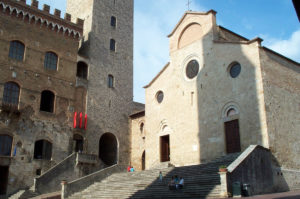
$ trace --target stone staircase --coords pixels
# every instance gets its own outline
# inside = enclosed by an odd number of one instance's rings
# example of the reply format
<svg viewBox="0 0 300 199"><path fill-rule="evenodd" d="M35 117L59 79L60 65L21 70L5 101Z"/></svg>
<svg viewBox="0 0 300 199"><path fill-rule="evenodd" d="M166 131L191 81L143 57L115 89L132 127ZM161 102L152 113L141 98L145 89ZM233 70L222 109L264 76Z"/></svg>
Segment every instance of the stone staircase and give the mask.
<svg viewBox="0 0 300 199"><path fill-rule="evenodd" d="M220 183L220 178L218 172L219 165L229 165L233 160L237 158L239 154L231 154L217 159L209 163L198 165L179 167L172 167L159 169L155 169L130 173L115 173L100 182L97 182L80 192L74 194L67 198L72 199L94 199L107 198L111 199L116 198L116 199L135 198L186 198L216 198L220 197L220 192L221 188ZM185 187L181 190L169 190L167 185L173 175L176 175L185 179ZM162 183L157 179L160 170L162 172L164 177Z"/></svg>

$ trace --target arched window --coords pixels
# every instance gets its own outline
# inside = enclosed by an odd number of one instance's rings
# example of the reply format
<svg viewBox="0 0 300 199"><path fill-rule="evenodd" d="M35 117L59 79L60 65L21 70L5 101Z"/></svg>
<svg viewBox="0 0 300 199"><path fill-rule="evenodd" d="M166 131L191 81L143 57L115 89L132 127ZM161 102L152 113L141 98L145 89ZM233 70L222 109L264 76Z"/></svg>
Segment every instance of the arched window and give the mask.
<svg viewBox="0 0 300 199"><path fill-rule="evenodd" d="M45 69L52 70L57 70L57 64L58 58L56 54L52 52L46 52L44 61L44 65Z"/></svg>
<svg viewBox="0 0 300 199"><path fill-rule="evenodd" d="M49 141L45 140L39 140L35 142L34 151L34 159L40 159L51 160L52 152L52 145Z"/></svg>
<svg viewBox="0 0 300 199"><path fill-rule="evenodd" d="M111 16L111 25L112 27L116 27L116 17L115 16Z"/></svg>
<svg viewBox="0 0 300 199"><path fill-rule="evenodd" d="M11 136L7 135L0 135L0 156L10 156L11 154L12 144L13 138Z"/></svg>
<svg viewBox="0 0 300 199"><path fill-rule="evenodd" d="M25 47L24 44L19 41L11 41L10 43L9 56L10 58L20 61L22 61L24 56L24 51Z"/></svg>
<svg viewBox="0 0 300 199"><path fill-rule="evenodd" d="M54 101L55 97L54 93L48 90L44 90L41 94L40 110L42 111L49 112L53 112L54 110Z"/></svg>
<svg viewBox="0 0 300 199"><path fill-rule="evenodd" d="M109 88L113 88L114 86L114 77L112 75L108 75L108 86Z"/></svg>
<svg viewBox="0 0 300 199"><path fill-rule="evenodd" d="M231 108L227 111L226 116L229 117L237 114L237 110L235 108Z"/></svg>
<svg viewBox="0 0 300 199"><path fill-rule="evenodd" d="M11 106L18 106L19 100L19 94L20 90L19 85L13 82L8 82L4 84L3 100L3 104Z"/></svg>
<svg viewBox="0 0 300 199"><path fill-rule="evenodd" d="M88 68L87 64L81 61L77 63L77 77L84 78L82 79L87 79Z"/></svg>
<svg viewBox="0 0 300 199"><path fill-rule="evenodd" d="M113 39L111 39L110 42L110 49L111 51L115 51L116 47L116 41Z"/></svg>

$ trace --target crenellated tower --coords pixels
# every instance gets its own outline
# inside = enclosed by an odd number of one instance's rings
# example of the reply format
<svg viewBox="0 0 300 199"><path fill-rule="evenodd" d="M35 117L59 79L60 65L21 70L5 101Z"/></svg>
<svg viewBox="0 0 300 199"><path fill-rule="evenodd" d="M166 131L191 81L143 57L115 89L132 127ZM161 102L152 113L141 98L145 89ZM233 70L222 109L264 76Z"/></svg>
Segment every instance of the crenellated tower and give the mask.
<svg viewBox="0 0 300 199"><path fill-rule="evenodd" d="M89 153L98 154L100 159L108 165L116 163L125 164L129 164L129 153L130 141L129 136L128 117L133 99L133 0L67 0L67 12L78 18L84 19L84 25L83 38L79 49L78 62L85 62L88 67L88 71L86 87L87 88L86 105L86 111L88 118L87 130L85 135L85 150Z"/></svg>

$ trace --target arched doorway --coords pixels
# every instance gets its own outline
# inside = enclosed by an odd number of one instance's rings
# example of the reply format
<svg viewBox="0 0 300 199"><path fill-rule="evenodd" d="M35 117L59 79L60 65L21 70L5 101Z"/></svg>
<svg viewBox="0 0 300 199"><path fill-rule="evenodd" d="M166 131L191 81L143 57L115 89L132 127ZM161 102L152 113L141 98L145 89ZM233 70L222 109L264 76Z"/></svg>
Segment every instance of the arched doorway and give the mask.
<svg viewBox="0 0 300 199"><path fill-rule="evenodd" d="M99 141L99 157L104 163L108 165L112 165L117 163L118 155L118 145L116 137L111 133L106 133L102 135Z"/></svg>
<svg viewBox="0 0 300 199"><path fill-rule="evenodd" d="M224 122L225 137L226 143L226 152L229 153L234 153L239 152L241 151L240 136L239 130L238 109L234 106L229 106L224 113L225 114L226 122Z"/></svg>
<svg viewBox="0 0 300 199"><path fill-rule="evenodd" d="M52 154L52 143L48 142L50 141L44 140L39 140L35 142L34 151L34 159L38 159L51 160Z"/></svg>
<svg viewBox="0 0 300 199"><path fill-rule="evenodd" d="M74 144L73 148L75 152L82 152L83 150L83 138L82 136L78 134L74 134L73 138Z"/></svg>
<svg viewBox="0 0 300 199"><path fill-rule="evenodd" d="M145 170L145 159L146 161L145 156L145 150L142 155L142 170Z"/></svg>

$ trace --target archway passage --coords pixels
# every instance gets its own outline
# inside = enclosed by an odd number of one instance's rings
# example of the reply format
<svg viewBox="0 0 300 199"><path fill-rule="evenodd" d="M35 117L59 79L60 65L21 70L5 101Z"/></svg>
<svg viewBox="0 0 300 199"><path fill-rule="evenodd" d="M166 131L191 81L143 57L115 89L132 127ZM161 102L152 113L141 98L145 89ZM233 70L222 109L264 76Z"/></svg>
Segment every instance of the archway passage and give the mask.
<svg viewBox="0 0 300 199"><path fill-rule="evenodd" d="M226 143L226 147L227 153L231 153L240 152L241 150L240 142L239 125L238 120L231 120L233 121L225 122L225 127Z"/></svg>
<svg viewBox="0 0 300 199"><path fill-rule="evenodd" d="M142 170L145 170L145 150L142 155Z"/></svg>
<svg viewBox="0 0 300 199"><path fill-rule="evenodd" d="M75 142L74 147L74 151L77 152L82 152L83 150L83 137L80 135L76 134L73 136L74 144Z"/></svg>
<svg viewBox="0 0 300 199"><path fill-rule="evenodd" d="M5 195L6 193L8 181L9 169L9 167L7 166L0 166L0 180L1 178L0 183L0 195Z"/></svg>
<svg viewBox="0 0 300 199"><path fill-rule="evenodd" d="M99 142L99 157L104 163L108 165L112 165L117 163L118 147L117 140L115 136L111 133L106 133L102 135Z"/></svg>

